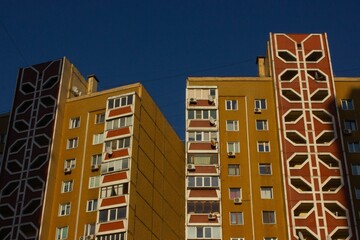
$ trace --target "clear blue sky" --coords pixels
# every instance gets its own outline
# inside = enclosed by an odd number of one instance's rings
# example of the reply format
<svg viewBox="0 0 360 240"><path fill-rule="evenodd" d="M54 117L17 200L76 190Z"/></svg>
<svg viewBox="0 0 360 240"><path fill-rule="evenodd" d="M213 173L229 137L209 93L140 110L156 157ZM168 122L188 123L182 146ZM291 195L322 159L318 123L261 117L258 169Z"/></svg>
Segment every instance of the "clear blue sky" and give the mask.
<svg viewBox="0 0 360 240"><path fill-rule="evenodd" d="M25 0L10 1L2 0L0 7L0 113L10 111L18 68L66 56L80 71L85 77L90 74L96 74L100 81L100 91L130 83L142 82L182 139L184 134L184 120L185 84L187 76L256 76L257 72L255 61L257 56L264 55L269 32L301 33L326 32L329 40L334 72L335 76L360 76L360 1L285 1L197 0L151 1L97 0L77 1L55 0L33 1Z"/></svg>

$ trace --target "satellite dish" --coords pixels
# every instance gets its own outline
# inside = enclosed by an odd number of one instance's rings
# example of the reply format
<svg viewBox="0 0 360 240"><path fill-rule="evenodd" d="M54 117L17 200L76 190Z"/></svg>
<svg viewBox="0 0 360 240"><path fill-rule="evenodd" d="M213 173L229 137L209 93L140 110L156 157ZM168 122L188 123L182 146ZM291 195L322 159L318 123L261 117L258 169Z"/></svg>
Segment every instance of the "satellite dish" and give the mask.
<svg viewBox="0 0 360 240"><path fill-rule="evenodd" d="M113 153L111 147L106 147L106 153L111 156Z"/></svg>
<svg viewBox="0 0 360 240"><path fill-rule="evenodd" d="M304 238L302 233L299 231L298 234L299 240L305 240L305 238Z"/></svg>
<svg viewBox="0 0 360 240"><path fill-rule="evenodd" d="M81 91L77 88L79 87L73 86L72 88L72 92L73 92L75 96L80 96L81 95Z"/></svg>

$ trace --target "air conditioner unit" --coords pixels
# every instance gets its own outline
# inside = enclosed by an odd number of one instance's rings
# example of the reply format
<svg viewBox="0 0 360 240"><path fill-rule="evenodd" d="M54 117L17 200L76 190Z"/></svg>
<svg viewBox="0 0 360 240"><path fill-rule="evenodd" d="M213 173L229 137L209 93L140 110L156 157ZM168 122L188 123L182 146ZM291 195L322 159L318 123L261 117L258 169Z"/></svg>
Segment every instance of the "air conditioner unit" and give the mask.
<svg viewBox="0 0 360 240"><path fill-rule="evenodd" d="M217 215L214 213L210 213L208 216L209 221L210 220L214 220L217 219Z"/></svg>
<svg viewBox="0 0 360 240"><path fill-rule="evenodd" d="M106 152L110 158L112 156L113 152L111 147L106 147Z"/></svg>
<svg viewBox="0 0 360 240"><path fill-rule="evenodd" d="M217 143L218 142L214 139L211 139L211 145L212 147L216 147Z"/></svg>
<svg viewBox="0 0 360 240"><path fill-rule="evenodd" d="M72 169L70 167L66 167L64 170L64 173L71 173Z"/></svg>
<svg viewBox="0 0 360 240"><path fill-rule="evenodd" d="M191 103L197 103L197 99L195 98L190 98L189 101Z"/></svg>
<svg viewBox="0 0 360 240"><path fill-rule="evenodd" d="M188 164L187 167L188 170L195 170L196 168L194 164Z"/></svg>
<svg viewBox="0 0 360 240"><path fill-rule="evenodd" d="M95 165L91 165L91 169L94 170L94 171L99 169L99 165L97 164L93 164Z"/></svg>
<svg viewBox="0 0 360 240"><path fill-rule="evenodd" d="M214 101L214 96L210 95L208 95L208 101L211 103L215 102Z"/></svg>
<svg viewBox="0 0 360 240"><path fill-rule="evenodd" d="M350 129L345 129L343 130L344 134L348 135L351 134L352 130Z"/></svg>
<svg viewBox="0 0 360 240"><path fill-rule="evenodd" d="M88 234L87 239L92 240L96 239L94 238L96 237L92 234L93 235L89 235Z"/></svg>
<svg viewBox="0 0 360 240"><path fill-rule="evenodd" d="M261 108L256 108L255 107L254 112L259 114L259 112L260 114L262 110L261 109Z"/></svg>
<svg viewBox="0 0 360 240"><path fill-rule="evenodd" d="M230 151L229 153L228 151L228 156L231 157L235 157L235 152Z"/></svg>
<svg viewBox="0 0 360 240"><path fill-rule="evenodd" d="M82 93L81 92L78 88L79 87L73 86L72 89L73 94L76 96L81 96Z"/></svg>
<svg viewBox="0 0 360 240"><path fill-rule="evenodd" d="M242 199L240 198L234 198L233 200L235 204L241 204L242 203Z"/></svg>
<svg viewBox="0 0 360 240"><path fill-rule="evenodd" d="M210 121L209 119L211 125L214 126L216 125L216 120L212 117L210 117Z"/></svg>

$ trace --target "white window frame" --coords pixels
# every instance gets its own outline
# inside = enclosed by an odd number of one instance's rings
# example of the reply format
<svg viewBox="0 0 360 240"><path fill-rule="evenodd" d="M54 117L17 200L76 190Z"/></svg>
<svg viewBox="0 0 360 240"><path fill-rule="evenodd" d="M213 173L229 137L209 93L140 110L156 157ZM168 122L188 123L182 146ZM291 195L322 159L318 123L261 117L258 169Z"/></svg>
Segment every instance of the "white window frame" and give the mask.
<svg viewBox="0 0 360 240"><path fill-rule="evenodd" d="M93 145L99 144L103 143L104 139L104 133L96 133L98 134L94 134L93 137Z"/></svg>
<svg viewBox="0 0 360 240"><path fill-rule="evenodd" d="M279 238L275 237L264 237L263 240L276 240Z"/></svg>
<svg viewBox="0 0 360 240"><path fill-rule="evenodd" d="M259 163L259 175L272 175L272 165L269 163ZM267 171L262 171L265 170Z"/></svg>
<svg viewBox="0 0 360 240"><path fill-rule="evenodd" d="M68 238L68 226L63 226L65 227L57 227L56 230L56 240L63 240Z"/></svg>
<svg viewBox="0 0 360 240"><path fill-rule="evenodd" d="M58 216L66 216L70 215L71 208L71 204L72 203L69 202L65 203L59 204L59 209Z"/></svg>
<svg viewBox="0 0 360 240"><path fill-rule="evenodd" d="M89 189L96 188L100 187L100 176L92 176L94 177L90 177L89 180Z"/></svg>
<svg viewBox="0 0 360 240"><path fill-rule="evenodd" d="M96 114L95 117L95 124L101 124L105 122L105 113L98 113L100 114Z"/></svg>
<svg viewBox="0 0 360 240"><path fill-rule="evenodd" d="M275 211L269 210L263 210L262 213L262 223L265 224L276 224L276 215Z"/></svg>
<svg viewBox="0 0 360 240"><path fill-rule="evenodd" d="M233 200L235 198L240 198L241 200L242 196L242 188L238 187L233 187L229 188L229 199ZM232 194L230 193L235 192L235 195L237 195L233 197L231 196Z"/></svg>
<svg viewBox="0 0 360 240"><path fill-rule="evenodd" d="M352 175L356 176L354 175L360 175L360 164L352 164L351 167L352 171Z"/></svg>
<svg viewBox="0 0 360 240"><path fill-rule="evenodd" d="M96 154L92 155L91 162L91 166L98 165L100 166L102 162L102 154L100 153L101 154Z"/></svg>
<svg viewBox="0 0 360 240"><path fill-rule="evenodd" d="M122 149L127 148L129 148L131 144L131 137L127 137L123 138L110 141L105 142L105 148L109 147L114 150Z"/></svg>
<svg viewBox="0 0 360 240"><path fill-rule="evenodd" d="M68 139L67 142L67 149L73 149L78 147L78 137L76 137L74 138Z"/></svg>
<svg viewBox="0 0 360 240"><path fill-rule="evenodd" d="M261 131L267 131L268 129L268 122L267 120L259 119L257 120L256 121L256 130Z"/></svg>
<svg viewBox="0 0 360 240"><path fill-rule="evenodd" d="M123 195L128 194L128 183L120 183L122 184L118 184L101 187L100 192L100 198L106 198Z"/></svg>
<svg viewBox="0 0 360 240"><path fill-rule="evenodd" d="M213 140L217 141L217 132L211 131L189 131L188 134L188 141L192 141L199 142L208 141L206 142Z"/></svg>
<svg viewBox="0 0 360 240"><path fill-rule="evenodd" d="M268 141L258 141L257 144L257 148L258 152L270 152L270 142Z"/></svg>
<svg viewBox="0 0 360 240"><path fill-rule="evenodd" d="M215 176L188 176L187 180L188 186L188 187L195 188L218 188L219 186L219 181L220 181L219 177ZM205 184L205 182L208 182L208 184Z"/></svg>
<svg viewBox="0 0 360 240"><path fill-rule="evenodd" d="M99 220L98 218L99 223L103 223L112 221L116 221L122 219L125 219L126 217L127 206L123 206L121 207L111 208L109 209L99 210L98 217L99 215ZM125 209L125 216L122 218L123 217L118 217L118 214L121 208L121 210ZM103 212L107 212L107 218L106 220L100 219L100 215L101 216Z"/></svg>
<svg viewBox="0 0 360 240"><path fill-rule="evenodd" d="M228 176L240 176L240 164L228 164ZM235 174L232 174L233 173Z"/></svg>
<svg viewBox="0 0 360 240"><path fill-rule="evenodd" d="M260 193L261 199L273 199L274 195L273 197L273 187L269 186L263 186L261 187L260 188Z"/></svg>
<svg viewBox="0 0 360 240"><path fill-rule="evenodd" d="M87 236L95 234L96 223L88 223L84 225L84 236Z"/></svg>
<svg viewBox="0 0 360 240"><path fill-rule="evenodd" d="M341 106L342 110L354 110L354 103L353 99L341 99Z"/></svg>
<svg viewBox="0 0 360 240"><path fill-rule="evenodd" d="M220 239L220 233L221 227L215 226L189 226L187 229L188 238L191 239ZM201 235L199 238L198 234L198 230L200 232L201 230L202 234L202 238ZM209 234L210 232L210 235L206 235Z"/></svg>
<svg viewBox="0 0 360 240"><path fill-rule="evenodd" d="M112 130L119 129L124 127L131 126L133 123L133 115L129 115L131 116L126 116L114 119L111 120L106 122L106 129L107 131Z"/></svg>
<svg viewBox="0 0 360 240"><path fill-rule="evenodd" d="M62 193L72 192L73 190L73 180L68 180L70 181L63 181L62 184Z"/></svg>
<svg viewBox="0 0 360 240"><path fill-rule="evenodd" d="M131 105L133 104L134 96L135 95L128 95L126 96L121 96L113 98L108 100L108 109L113 109L126 106Z"/></svg>
<svg viewBox="0 0 360 240"><path fill-rule="evenodd" d="M188 119L191 120L208 120L211 118L215 119L217 118L216 114L216 110L214 109L189 109L188 112Z"/></svg>
<svg viewBox="0 0 360 240"><path fill-rule="evenodd" d="M73 117L75 118L71 118L69 124L69 129L73 129L81 127L80 126L80 117Z"/></svg>
<svg viewBox="0 0 360 240"><path fill-rule="evenodd" d="M225 109L231 111L239 110L238 109L238 101L236 100L226 100L225 103Z"/></svg>
<svg viewBox="0 0 360 240"><path fill-rule="evenodd" d="M76 165L76 159L74 158L70 158L72 159L66 159L64 162L64 166L65 170L67 168L74 169Z"/></svg>
<svg viewBox="0 0 360 240"><path fill-rule="evenodd" d="M356 141L358 142L348 142L348 149L349 153L359 153L360 151L360 142Z"/></svg>
<svg viewBox="0 0 360 240"><path fill-rule="evenodd" d="M226 120L226 131L239 131L239 121L235 120Z"/></svg>
<svg viewBox="0 0 360 240"><path fill-rule="evenodd" d="M244 223L243 212L232 212L228 213L230 214L229 218L230 222L230 225L243 225Z"/></svg>
<svg viewBox="0 0 360 240"><path fill-rule="evenodd" d="M93 200L88 200L87 203L86 208L86 212L90 212L95 211L98 209L98 199L91 199Z"/></svg>
<svg viewBox="0 0 360 240"><path fill-rule="evenodd" d="M103 174L110 173L118 171L126 170L129 169L129 165L130 159L128 158L125 158L121 159L113 161L107 161L101 164L101 173Z"/></svg>
<svg viewBox="0 0 360 240"><path fill-rule="evenodd" d="M267 109L267 103L266 99L255 99L255 103L254 104L256 109L260 109L263 110Z"/></svg>
<svg viewBox="0 0 360 240"><path fill-rule="evenodd" d="M240 143L238 142L227 142L227 152L232 152L239 153L240 151Z"/></svg>

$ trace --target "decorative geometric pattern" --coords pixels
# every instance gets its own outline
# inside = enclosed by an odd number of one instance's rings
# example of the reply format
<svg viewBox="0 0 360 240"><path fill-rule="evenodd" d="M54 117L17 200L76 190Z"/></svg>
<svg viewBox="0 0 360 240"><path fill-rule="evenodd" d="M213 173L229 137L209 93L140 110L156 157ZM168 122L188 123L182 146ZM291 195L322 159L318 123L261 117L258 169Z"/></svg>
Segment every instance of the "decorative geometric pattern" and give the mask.
<svg viewBox="0 0 360 240"><path fill-rule="evenodd" d="M340 134L336 124L339 120L337 119L333 80L327 43L326 35L316 34L305 35L299 34L271 34L271 41L274 78L277 94L278 117L280 132L283 172L285 176L284 185L286 193L287 217L290 228L289 239L298 239L299 231L307 239L355 239L352 211L348 200L349 192L344 186L343 181L346 177L343 170L345 166L342 151L342 144L338 134Z"/></svg>
<svg viewBox="0 0 360 240"><path fill-rule="evenodd" d="M54 120L57 109L56 100L58 98L62 64L62 59L54 61L36 65L26 68L20 70L16 90L12 112L10 118L12 124L9 128L7 143L7 148L5 148L3 163L1 167L0 182L0 235L2 239L38 239L42 211L42 207L48 169L51 144L54 132Z"/></svg>

